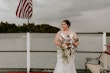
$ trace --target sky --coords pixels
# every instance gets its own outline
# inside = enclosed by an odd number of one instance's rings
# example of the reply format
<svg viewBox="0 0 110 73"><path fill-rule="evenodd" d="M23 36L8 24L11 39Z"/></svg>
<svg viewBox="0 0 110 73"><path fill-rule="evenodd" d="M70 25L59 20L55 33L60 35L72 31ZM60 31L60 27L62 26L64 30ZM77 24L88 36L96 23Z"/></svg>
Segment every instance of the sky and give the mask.
<svg viewBox="0 0 110 73"><path fill-rule="evenodd" d="M71 24L71 29L77 32L110 32L110 0L33 0L33 15L31 19L30 18L30 22L37 24L41 24L44 23L49 24L53 26L59 27L60 29L61 25L61 21L66 19L70 20ZM21 0L0 0L0 21L6 22L6 21L10 23L14 23L18 25L18 24L21 25L24 23L27 23L27 19L21 19L16 17L15 13L18 5L20 1Z"/></svg>

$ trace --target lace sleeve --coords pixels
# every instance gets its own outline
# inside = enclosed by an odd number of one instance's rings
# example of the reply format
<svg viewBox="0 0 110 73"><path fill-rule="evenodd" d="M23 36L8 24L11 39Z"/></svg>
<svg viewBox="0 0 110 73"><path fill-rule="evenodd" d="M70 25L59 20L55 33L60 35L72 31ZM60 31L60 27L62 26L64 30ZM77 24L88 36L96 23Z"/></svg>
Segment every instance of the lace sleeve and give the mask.
<svg viewBox="0 0 110 73"><path fill-rule="evenodd" d="M55 41L61 40L60 39L60 31L58 32L57 33L55 37Z"/></svg>
<svg viewBox="0 0 110 73"><path fill-rule="evenodd" d="M61 44L60 36L60 32L61 31L57 32L56 37L55 35L54 41L57 46L61 46L62 42Z"/></svg>
<svg viewBox="0 0 110 73"><path fill-rule="evenodd" d="M74 35L73 38L75 42L78 42L79 40L77 35L74 31L73 34Z"/></svg>

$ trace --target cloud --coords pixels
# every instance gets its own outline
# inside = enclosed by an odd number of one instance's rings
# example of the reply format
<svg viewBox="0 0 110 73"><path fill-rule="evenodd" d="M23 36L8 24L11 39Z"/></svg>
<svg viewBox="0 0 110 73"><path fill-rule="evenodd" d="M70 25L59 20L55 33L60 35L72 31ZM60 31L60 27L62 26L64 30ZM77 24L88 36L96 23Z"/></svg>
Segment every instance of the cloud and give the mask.
<svg viewBox="0 0 110 73"><path fill-rule="evenodd" d="M33 22L37 24L44 23L48 23L55 26L60 27L60 22L64 19L69 19L72 23L74 25L71 27L77 31L85 31L83 32L88 31L109 31L108 27L110 22L109 23L110 16L109 12L110 12L109 10L110 6L110 0L33 0L33 11L34 9L32 19L31 18L30 22ZM0 14L1 18L0 16L1 21L7 21L11 23L21 24L23 23L27 23L27 20L25 19L21 19L17 18L15 14L17 6L18 6L19 0L9 0L11 1L4 0L0 0L0 6L1 4L0 10ZM98 25L99 26L102 25L99 29Z"/></svg>
<svg viewBox="0 0 110 73"><path fill-rule="evenodd" d="M74 28L75 30L79 31L79 30L83 32L91 32L91 31L95 32L106 31L110 32L109 25L110 27L110 20L109 22L110 16L110 10L109 12L110 8L110 7L107 8L99 10L95 10L87 11L82 12L82 16L76 17L73 22L74 23L73 27ZM78 27L76 28L75 29L74 27ZM77 20L79 21L74 21Z"/></svg>
<svg viewBox="0 0 110 73"><path fill-rule="evenodd" d="M4 11L8 10L8 4L3 1L5 0L1 0L0 3L1 7L0 5L0 11Z"/></svg>
<svg viewBox="0 0 110 73"><path fill-rule="evenodd" d="M81 15L80 12L91 10L95 10L105 8L109 6L110 6L110 0L104 1L106 0L68 0L70 1L64 0L47 0L49 1L41 0L37 0L38 3L34 4L35 6L34 10L35 9L36 10L34 14L36 15L33 15L37 17L34 17L34 19L39 21L40 22L50 22L63 19L70 18L71 16L73 17Z"/></svg>

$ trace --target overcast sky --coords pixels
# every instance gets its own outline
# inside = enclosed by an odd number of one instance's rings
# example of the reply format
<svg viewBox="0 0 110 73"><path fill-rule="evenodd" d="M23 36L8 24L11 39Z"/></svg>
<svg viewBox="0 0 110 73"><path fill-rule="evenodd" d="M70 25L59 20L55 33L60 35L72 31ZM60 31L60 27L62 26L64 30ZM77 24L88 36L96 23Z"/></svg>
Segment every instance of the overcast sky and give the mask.
<svg viewBox="0 0 110 73"><path fill-rule="evenodd" d="M62 20L67 19L71 21L71 29L75 30L77 32L105 32L110 32L110 0L33 0L33 15L31 19L30 18L30 22L34 22L35 24L39 24L44 23L51 24L53 26L59 27L60 29L61 22ZM27 23L27 20L25 19L21 19L17 18L15 14L16 10L17 7L20 0L0 0L0 21L1 21L18 24Z"/></svg>

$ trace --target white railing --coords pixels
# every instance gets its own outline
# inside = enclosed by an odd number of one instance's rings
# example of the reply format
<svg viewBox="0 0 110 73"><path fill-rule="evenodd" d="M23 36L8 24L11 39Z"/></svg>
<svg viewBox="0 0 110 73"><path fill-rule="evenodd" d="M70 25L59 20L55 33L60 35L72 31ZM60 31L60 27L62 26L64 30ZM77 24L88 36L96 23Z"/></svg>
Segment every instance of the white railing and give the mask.
<svg viewBox="0 0 110 73"><path fill-rule="evenodd" d="M30 34L31 33L27 32L27 73L31 72L30 71Z"/></svg>
<svg viewBox="0 0 110 73"><path fill-rule="evenodd" d="M55 56L56 56L55 53L54 54L50 52L54 52L55 52L56 48L52 43L53 43L54 35L56 34L52 35L50 33L48 39L46 36L47 40L48 41L44 41L44 43L43 41L45 37L45 35L42 35L40 38L39 34L36 33L34 34L28 32L25 37L24 35L23 38L19 41L22 42L21 40L23 40L23 43L25 39L26 41L26 49L23 49L23 51L20 52L23 52L28 53L26 54L27 56L27 60L26 58L27 62L27 65L26 63L27 67L27 73L31 72L30 71L30 67L31 69L32 65L36 65L37 63L38 61L37 60L38 56L36 55L39 55L44 56L41 54L40 53L44 52L42 53L46 56L44 57L48 57L49 56L44 54L45 51L49 53L47 54L51 54L50 56L50 58L54 59L52 60L54 61L55 59L54 60ZM79 61L78 57L80 56L84 56L82 57L84 58L80 57L84 60L80 62L81 64L81 62L84 63L83 61L85 61L86 56L89 56L86 54L87 55L83 55L88 52L89 55L94 52L98 50L93 51L95 50L93 50L92 52L91 47L93 48L100 49L100 51L98 52L105 51L106 49L106 45L105 47L106 43L106 32L103 32L103 34L101 34L99 38L97 38L97 34L96 32L96 36L95 40L93 40L95 39L90 37L92 34L94 38L94 34L94 33L89 35L89 36L89 38L87 34L87 36L81 36L82 37L80 41L80 37L79 38L80 42L80 46L79 46L77 54L78 53L79 53L76 57L77 60ZM12 51L15 52L19 51L19 53L21 49L19 50L19 48L15 49L12 47L10 48L9 46L10 49L7 51L6 49L5 51L2 49L2 51L0 50L2 52L9 52L11 48L12 48L16 51ZM35 61L31 60L30 62L30 60L35 54L36 58L35 60L37 61ZM41 45L39 45L39 41L41 41L43 44L43 46ZM54 65L53 64L54 63L55 65L55 62L54 62L52 62L52 69ZM16 44L21 44L17 46L17 47L21 45L22 45L22 43L18 43ZM1 47L1 48L7 48L6 45L5 47ZM107 65L104 65L105 68L107 68ZM98 44L100 45L97 47L93 47L95 46L99 45ZM89 39L93 41L91 41L89 43ZM84 52L83 50L82 47L83 48L85 48ZM87 51L87 49L91 49L89 50L91 51ZM33 43L37 42L36 45ZM45 47L43 47L44 45L45 44L46 44ZM43 48L47 48L43 50L42 48ZM32 66L35 68L36 68L36 66ZM54 58L52 57L51 56L54 56ZM23 48L25 48L24 45ZM94 55L93 55L94 57L96 56ZM2 61L0 62L1 64L2 62ZM50 40L51 37L51 42ZM5 42L7 43L6 40ZM50 49L53 48L55 49ZM36 62L36 63L32 63L35 62ZM36 39L37 37L37 41ZM21 48L23 47L19 47ZM41 58L43 57L39 57ZM40 59L42 60L44 59ZM42 62L44 61L40 61ZM33 38L30 38L31 37ZM85 43L87 44L84 44ZM91 45L92 44L94 45ZM90 45L90 48L89 47Z"/></svg>
<svg viewBox="0 0 110 73"><path fill-rule="evenodd" d="M27 33L27 72L31 71L30 70L30 33ZM106 45L105 47L106 43L106 32L103 32L102 39L103 43L102 41L102 46L103 52L106 51ZM104 65L105 69L107 69L107 65Z"/></svg>
<svg viewBox="0 0 110 73"><path fill-rule="evenodd" d="M103 32L103 52L105 52L107 50L106 45L107 44L106 41L107 43L106 38L106 32ZM107 69L107 65L104 64L104 68ZM104 58L106 59L108 58ZM106 60L106 61L107 61L108 60Z"/></svg>

